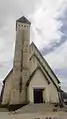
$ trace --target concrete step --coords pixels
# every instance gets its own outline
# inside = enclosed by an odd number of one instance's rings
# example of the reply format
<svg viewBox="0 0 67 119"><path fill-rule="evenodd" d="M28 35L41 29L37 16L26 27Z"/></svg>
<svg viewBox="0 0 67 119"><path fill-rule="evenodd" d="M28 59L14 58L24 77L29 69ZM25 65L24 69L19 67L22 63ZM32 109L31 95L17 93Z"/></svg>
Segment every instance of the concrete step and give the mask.
<svg viewBox="0 0 67 119"><path fill-rule="evenodd" d="M34 113L38 112L51 111L53 110L54 106L53 104L45 104L41 103L43 104L29 104L15 111L18 113L33 113L36 112Z"/></svg>

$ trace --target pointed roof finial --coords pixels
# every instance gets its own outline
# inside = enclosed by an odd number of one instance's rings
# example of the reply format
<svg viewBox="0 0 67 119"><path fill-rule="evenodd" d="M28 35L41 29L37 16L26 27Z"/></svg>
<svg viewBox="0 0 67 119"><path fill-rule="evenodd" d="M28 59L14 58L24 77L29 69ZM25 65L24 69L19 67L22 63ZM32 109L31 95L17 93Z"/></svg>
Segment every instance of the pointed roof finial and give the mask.
<svg viewBox="0 0 67 119"><path fill-rule="evenodd" d="M23 16L24 17L22 17L17 20L16 21L16 22L20 22L25 23L30 25L31 23L28 19Z"/></svg>

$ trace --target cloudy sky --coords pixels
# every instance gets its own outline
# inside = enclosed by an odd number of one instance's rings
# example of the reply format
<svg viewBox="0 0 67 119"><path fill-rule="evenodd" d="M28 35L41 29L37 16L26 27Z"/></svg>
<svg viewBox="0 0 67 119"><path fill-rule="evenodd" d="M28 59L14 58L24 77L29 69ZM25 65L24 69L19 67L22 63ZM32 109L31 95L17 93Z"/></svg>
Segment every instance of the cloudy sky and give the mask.
<svg viewBox="0 0 67 119"><path fill-rule="evenodd" d="M15 33L16 35L15 29L16 19L24 15L30 20L32 24L31 27L31 36L30 41L34 41L34 42L39 49L56 74L61 82L62 87L67 93L67 0L4 0L0 1L0 82L1 80L0 86L2 83L2 81L12 67L13 61L14 51L15 39Z"/></svg>

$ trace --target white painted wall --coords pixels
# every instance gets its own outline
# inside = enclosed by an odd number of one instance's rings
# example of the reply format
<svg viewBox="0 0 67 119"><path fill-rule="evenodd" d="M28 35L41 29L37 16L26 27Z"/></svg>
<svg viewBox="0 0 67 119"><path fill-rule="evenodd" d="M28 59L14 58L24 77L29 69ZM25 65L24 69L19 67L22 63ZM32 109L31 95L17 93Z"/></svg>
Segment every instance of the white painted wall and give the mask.
<svg viewBox="0 0 67 119"><path fill-rule="evenodd" d="M43 98L45 101L46 102L58 103L59 102L58 93L56 88L52 82L50 82L52 83L48 85L48 84L45 78L40 70L38 69L35 74L32 78L32 79L28 87L28 99L32 104L34 102L34 98L33 89L36 88L44 88L43 93Z"/></svg>
<svg viewBox="0 0 67 119"><path fill-rule="evenodd" d="M49 100L49 95L46 94L47 92L48 83L47 82L40 70L38 69L35 74L32 78L31 82L30 83L28 89L29 92L28 93L29 96L27 97L30 99L27 99L31 102L34 102L34 98L33 95L34 97L33 90L33 89L38 88L43 88L44 89L43 92L44 97L45 101Z"/></svg>

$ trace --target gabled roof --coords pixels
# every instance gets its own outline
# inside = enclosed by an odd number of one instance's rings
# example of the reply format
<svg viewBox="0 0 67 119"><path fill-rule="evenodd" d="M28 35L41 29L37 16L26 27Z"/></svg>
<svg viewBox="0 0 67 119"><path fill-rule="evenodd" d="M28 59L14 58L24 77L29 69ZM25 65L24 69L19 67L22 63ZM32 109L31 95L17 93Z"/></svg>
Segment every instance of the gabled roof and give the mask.
<svg viewBox="0 0 67 119"><path fill-rule="evenodd" d="M31 58L30 57L30 61L32 57L35 56L44 70L48 76L50 80L51 80L58 91L59 91L59 88L56 84L52 78L49 73L42 64L40 60L36 55L37 54L33 54Z"/></svg>
<svg viewBox="0 0 67 119"><path fill-rule="evenodd" d="M6 81L11 73L12 73L13 69L14 68L12 68L6 77L3 81L3 84L0 97L0 104L2 101L3 95L5 87L5 85Z"/></svg>
<svg viewBox="0 0 67 119"><path fill-rule="evenodd" d="M23 16L24 17L22 17L17 20L16 21L16 22L20 22L25 23L30 25L31 23L27 18Z"/></svg>
<svg viewBox="0 0 67 119"><path fill-rule="evenodd" d="M49 85L50 83L50 82L48 78L46 76L41 67L37 67L34 71L29 78L29 79L26 84L26 86L28 86L30 82L32 79L32 78L35 74L38 69L39 69L45 78Z"/></svg>
<svg viewBox="0 0 67 119"><path fill-rule="evenodd" d="M33 45L41 57L48 67L55 78L57 81L59 85L60 81L59 80L49 65L45 59L42 55L41 53L33 42L32 42L30 46L31 47Z"/></svg>

